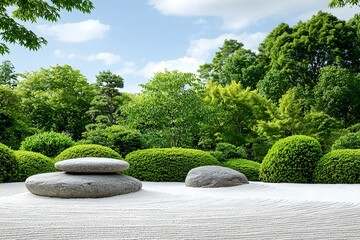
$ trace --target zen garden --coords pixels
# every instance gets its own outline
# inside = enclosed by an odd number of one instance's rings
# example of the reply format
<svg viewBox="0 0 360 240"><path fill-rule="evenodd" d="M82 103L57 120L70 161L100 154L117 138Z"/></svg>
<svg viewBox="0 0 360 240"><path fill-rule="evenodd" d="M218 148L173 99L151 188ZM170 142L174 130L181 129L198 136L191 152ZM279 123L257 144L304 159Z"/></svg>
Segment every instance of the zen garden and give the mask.
<svg viewBox="0 0 360 240"><path fill-rule="evenodd" d="M168 70L156 72L141 88L139 93L124 92L124 77L111 71L99 69L95 82L91 82L75 67L60 64L30 72L18 72L11 60L3 60L0 66L0 239L360 239L360 90L360 15L356 14L345 21L328 12L319 11L306 21L300 21L296 24L280 23L261 42L256 52L245 48L243 43L235 39L227 38L212 56L212 60L199 66L196 73ZM22 1L10 0L0 2L0 55L11 54L8 44L15 44L38 52L47 41L15 21L19 20L32 23L37 19L58 21L63 10L89 13L97 6L88 0L60 1ZM359 7L359 0L332 0L329 7L341 9L345 6ZM8 15L9 7L14 11Z"/></svg>

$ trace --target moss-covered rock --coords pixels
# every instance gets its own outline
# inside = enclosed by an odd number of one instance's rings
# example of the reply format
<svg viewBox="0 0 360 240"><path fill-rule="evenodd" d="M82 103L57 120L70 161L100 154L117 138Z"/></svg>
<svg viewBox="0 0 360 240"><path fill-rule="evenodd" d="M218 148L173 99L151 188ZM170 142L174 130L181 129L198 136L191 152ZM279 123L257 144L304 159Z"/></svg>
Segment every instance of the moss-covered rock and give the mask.
<svg viewBox="0 0 360 240"><path fill-rule="evenodd" d="M56 171L53 161L49 158L42 154L34 152L26 151L18 150L20 151L14 151L15 156L17 161L19 164L19 171L18 180L20 181L24 181L30 176L37 174Z"/></svg>
<svg viewBox="0 0 360 240"><path fill-rule="evenodd" d="M224 163L223 164L224 167L228 167L233 169L242 173L251 181L259 181L260 166L261 164L250 160L244 159L233 159L229 160Z"/></svg>
<svg viewBox="0 0 360 240"><path fill-rule="evenodd" d="M265 157L261 165L260 172L260 179L266 182L276 182L299 183L308 183L312 181L314 169L322 154L320 143L315 139L311 137L300 135L295 135L279 140L274 144Z"/></svg>
<svg viewBox="0 0 360 240"><path fill-rule="evenodd" d="M93 144L86 144L82 145L77 145L69 148L60 153L54 160L54 162L60 161L63 160L76 158L91 157L100 157L107 158L122 159L122 156L113 150L111 148L99 145Z"/></svg>
<svg viewBox="0 0 360 240"><path fill-rule="evenodd" d="M314 174L314 183L334 183L332 184L341 183L349 183L347 184L356 183L360 183L360 149L343 149L332 151L323 156L317 164Z"/></svg>
<svg viewBox="0 0 360 240"><path fill-rule="evenodd" d="M184 182L187 174L191 169L201 166L210 165L220 165L220 163L212 156L208 153L199 150L178 148L154 148L150 149L140 150L132 152L127 155L125 160L130 163L130 168L125 173L138 179L144 181L156 181L161 182L165 181L180 182Z"/></svg>

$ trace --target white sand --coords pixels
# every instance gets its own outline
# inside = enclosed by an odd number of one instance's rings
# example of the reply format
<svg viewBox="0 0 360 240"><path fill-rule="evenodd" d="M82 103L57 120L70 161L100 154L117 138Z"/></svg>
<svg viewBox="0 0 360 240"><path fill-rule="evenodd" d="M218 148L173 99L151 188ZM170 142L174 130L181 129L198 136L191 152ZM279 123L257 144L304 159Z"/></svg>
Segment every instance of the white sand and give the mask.
<svg viewBox="0 0 360 240"><path fill-rule="evenodd" d="M216 189L204 189L186 188L183 183L163 183L143 182L143 190L136 193L101 199L60 199L35 196L28 192L23 183L0 184L0 239L64 239L68 240L77 239L260 239L360 239L360 185L322 185L288 184L271 184L255 182L245 185L236 187Z"/></svg>

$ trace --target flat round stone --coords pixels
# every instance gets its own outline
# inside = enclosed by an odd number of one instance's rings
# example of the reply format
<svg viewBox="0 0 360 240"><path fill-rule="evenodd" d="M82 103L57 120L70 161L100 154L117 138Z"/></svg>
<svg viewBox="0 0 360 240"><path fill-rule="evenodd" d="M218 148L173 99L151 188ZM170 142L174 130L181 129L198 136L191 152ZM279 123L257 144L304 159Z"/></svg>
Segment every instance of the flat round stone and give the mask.
<svg viewBox="0 0 360 240"><path fill-rule="evenodd" d="M86 174L78 174L59 172L52 173L45 173L31 176L25 180L25 184L28 190L33 194L43 196L65 198L97 198L114 196L139 191L142 187L142 183L138 180L132 177L120 174L98 174L94 175Z"/></svg>
<svg viewBox="0 0 360 240"><path fill-rule="evenodd" d="M129 163L125 161L121 160L108 158L87 157L85 158L79 158L71 159L60 161L55 163L55 168L61 171L64 171L70 173L115 173L123 171L129 168Z"/></svg>

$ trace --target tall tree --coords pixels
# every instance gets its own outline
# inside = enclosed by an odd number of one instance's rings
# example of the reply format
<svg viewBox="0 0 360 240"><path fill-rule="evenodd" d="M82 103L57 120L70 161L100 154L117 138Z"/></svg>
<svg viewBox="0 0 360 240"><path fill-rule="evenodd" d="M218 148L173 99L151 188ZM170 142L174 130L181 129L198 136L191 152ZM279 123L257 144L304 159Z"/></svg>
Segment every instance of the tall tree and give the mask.
<svg viewBox="0 0 360 240"><path fill-rule="evenodd" d="M89 13L94 7L90 0L45 0L33 0L29 1L9 0L2 0L0 3L0 37L3 42L0 41L0 55L2 55L9 52L9 48L4 42L21 45L31 50L38 50L42 45L48 43L45 39L37 36L34 32L15 20L20 20L24 22L29 22L33 23L40 19L42 19L53 22L57 21L60 17L61 11L69 11L78 10L84 13ZM12 15L7 14L10 8L12 11Z"/></svg>
<svg viewBox="0 0 360 240"><path fill-rule="evenodd" d="M196 147L198 142L199 126L205 114L202 99L203 83L194 74L175 71L157 72L148 83L141 85L143 89L141 93L123 109L128 124L134 126L142 132L146 138L149 146L154 147Z"/></svg>
<svg viewBox="0 0 360 240"><path fill-rule="evenodd" d="M292 28L285 24L281 24L270 33L259 49L259 57L266 66L267 69L275 69L286 75L286 79L290 82L293 88L299 84L304 86L306 85L312 88L317 84L320 75L320 71L323 67L330 66L338 66L349 69L353 71L360 71L360 49L358 37L356 30L344 21L338 19L329 13L320 12L306 22L300 22Z"/></svg>
<svg viewBox="0 0 360 240"><path fill-rule="evenodd" d="M211 107L211 118L203 127L203 141L208 143L210 139L214 142L227 142L237 146L244 145L250 142L253 134L253 128L259 120L266 120L270 119L270 115L271 103L259 94L256 90L252 90L249 88L243 88L240 84L233 81L231 84L225 86L215 83L207 83L206 92L205 102Z"/></svg>
<svg viewBox="0 0 360 240"><path fill-rule="evenodd" d="M68 65L61 66L57 65L48 69L42 69L38 71L24 74L22 82L20 80L18 89L22 96L22 103L24 104L25 110L31 121L32 126L48 131L64 132L69 134L75 139L79 139L87 124L89 124L90 119L86 113L90 106L90 102L94 95L93 89L88 83L86 78L81 74L79 70L75 70Z"/></svg>
<svg viewBox="0 0 360 240"><path fill-rule="evenodd" d="M319 82L314 90L315 93L316 109L323 111L333 117L342 121L345 127L349 126L360 121L360 75L352 72L346 69L335 67L327 67L322 69Z"/></svg>
<svg viewBox="0 0 360 240"><path fill-rule="evenodd" d="M122 94L119 92L119 88L123 88L124 86L123 78L121 76L114 74L110 71L102 71L96 77L96 85L95 83L96 90L96 94L91 102L91 106L88 112L90 115L92 120L97 124L102 124L105 126L111 126L116 124L118 116L117 115L117 111L123 100L121 97Z"/></svg>
<svg viewBox="0 0 360 240"><path fill-rule="evenodd" d="M0 85L6 85L10 87L11 88L13 88L17 86L17 75L15 72L15 68L12 63L8 60L4 60L0 66Z"/></svg>

